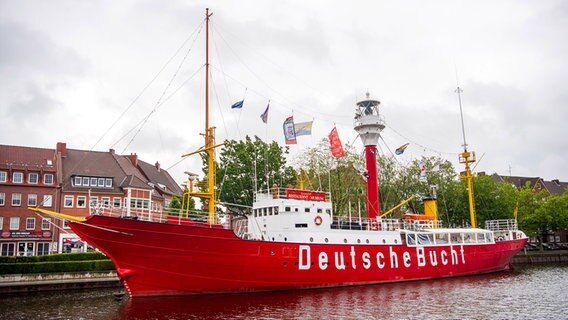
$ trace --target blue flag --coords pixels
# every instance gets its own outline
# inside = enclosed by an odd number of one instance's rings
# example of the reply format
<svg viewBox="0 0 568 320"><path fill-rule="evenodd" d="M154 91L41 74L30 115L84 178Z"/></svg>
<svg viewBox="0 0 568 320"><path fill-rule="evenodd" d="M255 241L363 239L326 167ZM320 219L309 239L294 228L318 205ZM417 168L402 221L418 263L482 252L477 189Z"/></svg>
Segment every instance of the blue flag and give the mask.
<svg viewBox="0 0 568 320"><path fill-rule="evenodd" d="M243 107L244 100L240 101L239 101L235 103L230 107L233 109L237 108L239 109Z"/></svg>
<svg viewBox="0 0 568 320"><path fill-rule="evenodd" d="M403 154L407 147L408 147L409 143L406 143L395 150L395 154L398 155L399 155Z"/></svg>

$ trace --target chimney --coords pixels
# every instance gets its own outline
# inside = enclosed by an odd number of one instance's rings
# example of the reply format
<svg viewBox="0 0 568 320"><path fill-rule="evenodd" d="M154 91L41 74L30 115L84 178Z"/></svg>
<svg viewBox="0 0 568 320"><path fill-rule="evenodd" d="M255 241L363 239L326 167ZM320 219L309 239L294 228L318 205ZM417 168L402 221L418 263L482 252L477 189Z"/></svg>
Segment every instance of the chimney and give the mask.
<svg viewBox="0 0 568 320"><path fill-rule="evenodd" d="M110 147L109 151L113 156L115 153L115 149L111 148Z"/></svg>
<svg viewBox="0 0 568 320"><path fill-rule="evenodd" d="M60 157L66 157L67 155L66 143L60 142L58 142L56 147L57 153L58 153L62 156Z"/></svg>
<svg viewBox="0 0 568 320"><path fill-rule="evenodd" d="M137 154L135 153L130 153L132 154L128 156L128 157L132 164L136 167L138 167L138 161Z"/></svg>
<svg viewBox="0 0 568 320"><path fill-rule="evenodd" d="M158 172L160 171L160 165L158 161L156 161L155 166Z"/></svg>
<svg viewBox="0 0 568 320"><path fill-rule="evenodd" d="M557 186L561 184L560 183L559 179L554 179L551 181L557 185Z"/></svg>

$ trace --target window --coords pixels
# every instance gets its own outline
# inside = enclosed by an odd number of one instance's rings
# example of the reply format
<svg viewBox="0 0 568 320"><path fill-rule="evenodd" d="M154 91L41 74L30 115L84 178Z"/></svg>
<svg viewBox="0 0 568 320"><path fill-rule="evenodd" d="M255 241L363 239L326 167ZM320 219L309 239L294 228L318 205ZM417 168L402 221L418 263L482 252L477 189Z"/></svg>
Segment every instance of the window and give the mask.
<svg viewBox="0 0 568 320"><path fill-rule="evenodd" d="M21 206L21 193L13 193L12 196L12 206Z"/></svg>
<svg viewBox="0 0 568 320"><path fill-rule="evenodd" d="M28 200L27 205L31 207L37 206L37 195L35 194L28 194Z"/></svg>
<svg viewBox="0 0 568 320"><path fill-rule="evenodd" d="M37 220L33 217L30 217L26 218L26 230L34 230L35 228L35 220Z"/></svg>
<svg viewBox="0 0 568 320"><path fill-rule="evenodd" d="M54 183L53 178L53 174L44 174L44 184L46 184L50 185Z"/></svg>
<svg viewBox="0 0 568 320"><path fill-rule="evenodd" d="M101 200L103 207L108 208L110 207L110 198L108 197L102 197Z"/></svg>
<svg viewBox="0 0 568 320"><path fill-rule="evenodd" d="M15 243L2 243L1 246L1 255L4 256L14 256L15 254Z"/></svg>
<svg viewBox="0 0 568 320"><path fill-rule="evenodd" d="M74 186L81 186L82 184L82 177L74 177Z"/></svg>
<svg viewBox="0 0 568 320"><path fill-rule="evenodd" d="M64 207L69 208L73 207L74 197L75 196L70 195L66 195L64 198Z"/></svg>
<svg viewBox="0 0 568 320"><path fill-rule="evenodd" d="M7 172L5 171L0 171L0 183L5 183L7 180Z"/></svg>
<svg viewBox="0 0 568 320"><path fill-rule="evenodd" d="M23 173L21 172L14 172L12 182L15 183L23 183Z"/></svg>
<svg viewBox="0 0 568 320"><path fill-rule="evenodd" d="M63 228L66 229L70 229L69 224L68 225L69 220L65 219L64 221L63 219Z"/></svg>
<svg viewBox="0 0 568 320"><path fill-rule="evenodd" d="M0 216L0 230L3 230L3 217Z"/></svg>
<svg viewBox="0 0 568 320"><path fill-rule="evenodd" d="M116 197L114 198L113 199L113 207L116 208L120 208L121 206L121 198Z"/></svg>
<svg viewBox="0 0 568 320"><path fill-rule="evenodd" d="M51 207L52 205L52 196L50 195L44 195L43 204L44 207Z"/></svg>
<svg viewBox="0 0 568 320"><path fill-rule="evenodd" d="M96 187L97 185L97 178L90 178L90 186L92 186Z"/></svg>
<svg viewBox="0 0 568 320"><path fill-rule="evenodd" d="M98 197L94 196L95 197L90 197L90 206L91 208L95 208L97 206L98 202Z"/></svg>
<svg viewBox="0 0 568 320"><path fill-rule="evenodd" d="M89 179L90 181L89 177L83 177L82 180L83 178L82 185L85 186L89 186Z"/></svg>
<svg viewBox="0 0 568 320"><path fill-rule="evenodd" d="M77 208L85 208L86 206L86 196L77 196Z"/></svg>
<svg viewBox="0 0 568 320"><path fill-rule="evenodd" d="M105 185L105 179L103 178L98 178L98 187L104 187Z"/></svg>
<svg viewBox="0 0 568 320"><path fill-rule="evenodd" d="M110 188L112 188L112 179L110 178L106 178L105 181L105 187Z"/></svg>
<svg viewBox="0 0 568 320"><path fill-rule="evenodd" d="M10 230L19 230L20 218L18 217L11 217L10 220Z"/></svg>
<svg viewBox="0 0 568 320"><path fill-rule="evenodd" d="M47 242L43 243L38 243L37 246L37 255L39 256L48 255L49 253L49 243Z"/></svg>
<svg viewBox="0 0 568 320"><path fill-rule="evenodd" d="M39 177L38 173L29 173L28 178L28 183L31 184L38 184Z"/></svg>
<svg viewBox="0 0 568 320"><path fill-rule="evenodd" d="M5 204L5 193L0 193L0 206L4 206Z"/></svg>
<svg viewBox="0 0 568 320"><path fill-rule="evenodd" d="M42 221L41 229L44 230L50 230L51 224L51 218L43 218Z"/></svg>

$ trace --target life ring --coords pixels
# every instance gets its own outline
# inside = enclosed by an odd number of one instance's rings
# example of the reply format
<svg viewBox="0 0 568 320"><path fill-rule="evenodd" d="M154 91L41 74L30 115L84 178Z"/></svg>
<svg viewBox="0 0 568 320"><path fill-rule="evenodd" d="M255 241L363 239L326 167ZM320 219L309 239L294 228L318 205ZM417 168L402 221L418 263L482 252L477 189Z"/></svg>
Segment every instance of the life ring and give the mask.
<svg viewBox="0 0 568 320"><path fill-rule="evenodd" d="M314 222L317 226L321 225L323 221L322 217L318 215L318 216L315 217Z"/></svg>

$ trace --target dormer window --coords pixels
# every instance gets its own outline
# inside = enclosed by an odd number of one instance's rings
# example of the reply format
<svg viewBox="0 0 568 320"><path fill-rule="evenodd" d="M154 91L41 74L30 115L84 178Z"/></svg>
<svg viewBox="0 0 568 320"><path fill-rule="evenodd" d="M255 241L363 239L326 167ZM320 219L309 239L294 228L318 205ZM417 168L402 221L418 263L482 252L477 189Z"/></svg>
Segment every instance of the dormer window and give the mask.
<svg viewBox="0 0 568 320"><path fill-rule="evenodd" d="M23 183L23 173L21 172L14 172L12 182L15 183Z"/></svg>

